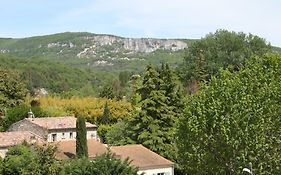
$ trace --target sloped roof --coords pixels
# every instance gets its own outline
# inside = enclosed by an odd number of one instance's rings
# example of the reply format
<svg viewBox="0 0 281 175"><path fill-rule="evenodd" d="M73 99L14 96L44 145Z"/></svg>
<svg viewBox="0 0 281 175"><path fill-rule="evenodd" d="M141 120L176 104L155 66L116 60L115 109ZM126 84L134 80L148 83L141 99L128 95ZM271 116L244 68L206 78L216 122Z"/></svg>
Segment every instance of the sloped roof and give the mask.
<svg viewBox="0 0 281 175"><path fill-rule="evenodd" d="M14 146L23 143L25 140L28 143L42 143L45 141L42 138L28 131L14 131L12 132L0 132L0 147L4 148L7 147Z"/></svg>
<svg viewBox="0 0 281 175"><path fill-rule="evenodd" d="M139 144L140 145L134 145L116 146L112 146L111 148L112 152L122 159L124 159L128 158L132 161L131 164L137 167L141 170L160 167L171 166L174 164L174 163L168 160L154 152Z"/></svg>
<svg viewBox="0 0 281 175"><path fill-rule="evenodd" d="M32 123L47 129L61 129L76 128L76 118L71 116L67 116L69 117L53 117L35 118L28 118L24 119L27 120ZM86 127L88 128L97 127L97 126L88 122L86 122Z"/></svg>
<svg viewBox="0 0 281 175"><path fill-rule="evenodd" d="M68 141L64 141L54 142L55 146L56 144L58 148L58 153L56 154L56 158L60 160L70 159L75 157L76 153L76 141L74 140L70 140ZM88 150L89 158L93 159L98 155L100 155L107 152L107 147L101 143L93 139L88 139L87 143L88 147Z"/></svg>

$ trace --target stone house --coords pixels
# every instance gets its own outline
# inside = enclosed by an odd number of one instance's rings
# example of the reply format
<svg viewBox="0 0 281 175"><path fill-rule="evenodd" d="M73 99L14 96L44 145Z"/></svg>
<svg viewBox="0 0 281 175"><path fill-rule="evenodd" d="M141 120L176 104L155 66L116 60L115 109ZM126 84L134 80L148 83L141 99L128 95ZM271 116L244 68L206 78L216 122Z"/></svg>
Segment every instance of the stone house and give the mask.
<svg viewBox="0 0 281 175"><path fill-rule="evenodd" d="M75 140L76 138L76 118L72 116L68 117L54 117L36 118L32 117L26 118L11 125L8 131L29 131L41 137L48 142L52 142L64 140ZM87 135L87 139L98 139L97 134L97 126L93 124L86 122Z"/></svg>

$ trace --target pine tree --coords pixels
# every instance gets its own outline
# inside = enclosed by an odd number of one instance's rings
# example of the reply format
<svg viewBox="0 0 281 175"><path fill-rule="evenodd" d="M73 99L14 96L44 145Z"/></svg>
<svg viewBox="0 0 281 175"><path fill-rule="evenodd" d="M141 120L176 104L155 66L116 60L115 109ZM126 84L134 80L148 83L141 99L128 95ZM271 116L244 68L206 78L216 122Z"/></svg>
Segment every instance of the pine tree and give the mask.
<svg viewBox="0 0 281 175"><path fill-rule="evenodd" d="M109 124L110 122L110 117L111 115L109 107L107 101L104 107L103 115L99 118L99 124Z"/></svg>
<svg viewBox="0 0 281 175"><path fill-rule="evenodd" d="M87 135L85 119L84 117L79 117L81 116L77 117L76 126L76 156L80 158L83 157L88 157L88 153L87 140Z"/></svg>
<svg viewBox="0 0 281 175"><path fill-rule="evenodd" d="M166 157L171 158L174 154L174 147L173 143L175 130L175 125L177 120L174 108L171 104L170 99L171 98L167 96L167 92L169 85L165 84L165 80L161 77L159 72L153 66L148 66L142 82L142 87L137 90L141 95L141 102L140 100L141 110L129 121L129 128L132 141L133 139L136 143L140 143L154 151ZM171 91L175 90L172 87Z"/></svg>

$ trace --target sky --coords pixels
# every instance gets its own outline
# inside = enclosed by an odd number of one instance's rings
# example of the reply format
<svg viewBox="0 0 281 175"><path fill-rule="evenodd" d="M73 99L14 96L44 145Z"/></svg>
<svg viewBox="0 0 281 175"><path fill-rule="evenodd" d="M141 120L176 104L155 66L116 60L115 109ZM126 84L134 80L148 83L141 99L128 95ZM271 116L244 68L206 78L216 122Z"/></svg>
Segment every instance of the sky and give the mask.
<svg viewBox="0 0 281 175"><path fill-rule="evenodd" d="M226 29L230 31L249 33L260 36L273 45L281 47L281 0L0 0L0 15L1 19L0 28L0 37L10 37L17 38L51 34L63 32L88 32L100 34L111 34L125 37L178 38L198 39L203 37L210 32L214 32L218 29Z"/></svg>

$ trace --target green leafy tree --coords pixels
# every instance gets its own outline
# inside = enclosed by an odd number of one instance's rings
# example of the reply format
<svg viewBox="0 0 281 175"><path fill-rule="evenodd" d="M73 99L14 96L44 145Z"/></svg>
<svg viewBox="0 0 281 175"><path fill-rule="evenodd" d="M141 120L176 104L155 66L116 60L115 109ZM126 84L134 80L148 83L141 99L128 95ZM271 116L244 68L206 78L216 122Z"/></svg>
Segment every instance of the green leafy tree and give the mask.
<svg viewBox="0 0 281 175"><path fill-rule="evenodd" d="M134 142L136 141L130 140L130 134L128 132L128 128L130 128L130 126L128 124L127 119L123 119L125 120L119 121L115 124L112 125L106 133L105 135L106 141L107 144L112 145L118 146L120 145L124 145L132 143L136 143Z"/></svg>
<svg viewBox="0 0 281 175"><path fill-rule="evenodd" d="M25 118L27 118L27 114L31 109L35 117L39 118L40 117L47 117L47 114L39 107L30 107L25 105L21 105L19 106L18 106L8 109L5 117L1 123L0 125L4 131L8 130L8 129L12 124L17 122Z"/></svg>
<svg viewBox="0 0 281 175"><path fill-rule="evenodd" d="M250 161L253 165L254 174L266 175L267 174L279 174L281 170L281 146L281 122L280 118L281 112L281 103L280 99L281 95L281 55L267 55L260 58L255 58L250 61L237 72L232 72L228 70L222 70L217 78L213 77L208 85L204 85L200 91L191 98L179 123L177 135L178 140L177 144L179 152L179 158L182 168L189 174L241 174L243 169Z"/></svg>
<svg viewBox="0 0 281 175"><path fill-rule="evenodd" d="M186 49L186 53L184 59L184 63L179 71L181 75L182 81L190 86L199 82L200 81L209 80L211 76L216 74L220 68L226 68L231 65L233 70L238 70L240 66L244 64L248 59L254 56L261 56L272 50L270 44L267 44L265 40L257 36L250 34L232 32L225 30L218 30L214 33L210 33L203 38L193 43Z"/></svg>
<svg viewBox="0 0 281 175"><path fill-rule="evenodd" d="M87 137L86 125L85 118L83 117L78 116L77 118L76 125L76 156L79 158L84 157L88 157Z"/></svg>
<svg viewBox="0 0 281 175"><path fill-rule="evenodd" d="M25 97L27 93L26 85L25 84L21 79L18 73L14 71L0 68L0 113L4 113L7 108L15 107L23 102Z"/></svg>
<svg viewBox="0 0 281 175"><path fill-rule="evenodd" d="M108 143L106 137L107 132L110 130L112 126L108 124L102 124L98 126L97 133L102 143Z"/></svg>
<svg viewBox="0 0 281 175"><path fill-rule="evenodd" d="M21 145L18 145L9 149L2 163L2 170L0 167L0 174L7 175L11 175L11 174L15 175L19 174L24 175L56 175L60 173L61 169L60 162L56 161L57 160L53 157L55 156L56 147L43 145L44 146L34 145L30 145L25 144Z"/></svg>

